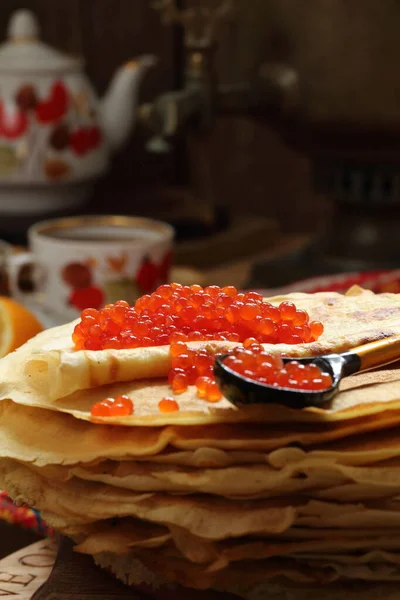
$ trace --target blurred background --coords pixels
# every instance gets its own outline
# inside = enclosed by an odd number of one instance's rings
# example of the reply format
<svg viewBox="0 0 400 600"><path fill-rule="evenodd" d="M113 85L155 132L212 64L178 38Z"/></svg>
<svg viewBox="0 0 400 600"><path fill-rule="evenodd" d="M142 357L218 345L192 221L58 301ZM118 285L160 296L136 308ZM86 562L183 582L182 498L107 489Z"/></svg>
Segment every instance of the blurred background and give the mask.
<svg viewBox="0 0 400 600"><path fill-rule="evenodd" d="M98 94L104 94L116 68L126 61L145 54L156 56L156 63L144 72L137 99L128 99L135 113L135 126L129 141L112 156L109 169L93 177L93 187L85 195L86 204L62 209L67 213L107 213L149 216L168 221L178 229L178 243L175 253L177 263L214 273L215 283L228 266L236 283L265 288L281 286L309 276L346 271L394 268L397 264L398 241L400 74L397 66L400 7L398 0L310 0L306 3L301 0L180 0L153 3L149 0L58 0L57 4L48 0L2 0L0 7L0 36L6 40L11 14L23 7L33 11L39 21L42 40L72 56L83 55L87 74ZM50 208L36 215L28 208L16 214L0 207L2 238L23 245L27 226L37 219L60 214ZM116 112L128 110L126 101Z"/></svg>

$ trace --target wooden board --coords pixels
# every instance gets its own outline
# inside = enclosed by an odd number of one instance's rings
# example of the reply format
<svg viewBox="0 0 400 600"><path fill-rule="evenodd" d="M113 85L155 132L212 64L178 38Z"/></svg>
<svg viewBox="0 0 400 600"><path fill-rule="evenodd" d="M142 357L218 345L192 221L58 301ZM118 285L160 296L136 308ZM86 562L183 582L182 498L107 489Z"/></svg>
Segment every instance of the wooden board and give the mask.
<svg viewBox="0 0 400 600"><path fill-rule="evenodd" d="M57 548L56 542L48 539L32 544L14 553L0 561L0 598L9 598L13 600L31 600L33 595L48 579L51 573L55 560Z"/></svg>
<svg viewBox="0 0 400 600"><path fill-rule="evenodd" d="M116 580L106 572L96 567L94 563L90 557L73 553L71 541L62 538L57 551L57 542L50 540L45 540L29 546L0 561L0 598L9 598L13 600L117 600L125 598L132 600L143 600L143 596L131 588L124 585Z"/></svg>

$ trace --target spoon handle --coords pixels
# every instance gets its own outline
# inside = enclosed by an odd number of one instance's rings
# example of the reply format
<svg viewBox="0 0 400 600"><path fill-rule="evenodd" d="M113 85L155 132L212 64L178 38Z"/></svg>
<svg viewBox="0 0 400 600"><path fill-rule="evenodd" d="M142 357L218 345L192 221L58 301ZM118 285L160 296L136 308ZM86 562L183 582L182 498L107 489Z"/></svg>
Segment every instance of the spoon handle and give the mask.
<svg viewBox="0 0 400 600"><path fill-rule="evenodd" d="M400 335L396 335L391 337L386 338L363 345L353 349L353 350L342 355L346 361L355 355L359 357L359 361L360 365L357 371L365 371L400 360Z"/></svg>

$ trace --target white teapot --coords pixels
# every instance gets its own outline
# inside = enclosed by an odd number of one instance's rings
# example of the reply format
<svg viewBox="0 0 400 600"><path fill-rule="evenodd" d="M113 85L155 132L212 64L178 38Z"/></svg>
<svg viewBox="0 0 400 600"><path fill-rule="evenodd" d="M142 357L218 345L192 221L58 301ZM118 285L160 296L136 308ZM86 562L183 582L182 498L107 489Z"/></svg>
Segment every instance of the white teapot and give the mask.
<svg viewBox="0 0 400 600"><path fill-rule="evenodd" d="M150 55L129 62L118 70L104 98L100 101L83 71L82 61L64 54L42 43L39 38L39 28L36 18L30 11L20 10L13 15L9 24L7 41L0 46L0 215L34 215L56 212L81 204L90 189L90 184L107 169L112 151L122 146L131 133L136 116L137 94L142 75L156 60Z"/></svg>

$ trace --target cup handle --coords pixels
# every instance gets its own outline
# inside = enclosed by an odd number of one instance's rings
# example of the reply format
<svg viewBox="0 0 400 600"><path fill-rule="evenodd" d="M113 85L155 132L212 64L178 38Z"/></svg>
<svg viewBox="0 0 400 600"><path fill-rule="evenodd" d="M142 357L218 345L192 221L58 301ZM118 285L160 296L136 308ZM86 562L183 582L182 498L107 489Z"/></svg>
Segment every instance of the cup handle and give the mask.
<svg viewBox="0 0 400 600"><path fill-rule="evenodd" d="M29 252L22 253L13 255L8 258L8 275L10 292L12 297L16 299L21 299L28 298L32 299L36 298L37 292L26 292L20 289L18 283L18 279L22 268L28 264L35 264L35 261L33 253Z"/></svg>

